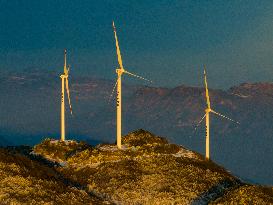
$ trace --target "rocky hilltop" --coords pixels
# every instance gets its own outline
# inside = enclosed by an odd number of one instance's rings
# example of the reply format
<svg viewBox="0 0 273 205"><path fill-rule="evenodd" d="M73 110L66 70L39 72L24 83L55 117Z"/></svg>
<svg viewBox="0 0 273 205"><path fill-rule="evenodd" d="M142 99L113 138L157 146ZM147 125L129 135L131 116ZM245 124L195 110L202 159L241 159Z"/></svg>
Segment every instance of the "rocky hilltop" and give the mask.
<svg viewBox="0 0 273 205"><path fill-rule="evenodd" d="M55 140L47 139L33 148L15 148L1 149L0 166L1 179L0 200L7 204L11 203L26 204L36 200L38 204L61 204L67 201L67 204L165 204L273 204L273 187L264 187L245 183L220 166L211 161L206 161L202 155L175 144L171 144L164 138L156 136L149 132L142 130L138 130L123 137L123 148L119 151L114 144L101 144L94 147L82 142L70 141L62 142Z"/></svg>

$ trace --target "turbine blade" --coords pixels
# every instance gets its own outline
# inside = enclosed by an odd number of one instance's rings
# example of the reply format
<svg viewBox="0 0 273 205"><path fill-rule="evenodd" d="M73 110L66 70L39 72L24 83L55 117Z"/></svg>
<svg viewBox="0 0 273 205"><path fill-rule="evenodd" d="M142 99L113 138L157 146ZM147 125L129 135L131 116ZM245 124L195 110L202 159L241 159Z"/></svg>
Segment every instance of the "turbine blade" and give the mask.
<svg viewBox="0 0 273 205"><path fill-rule="evenodd" d="M232 119L226 116L224 116L224 115L217 112L213 110L211 110L211 112L221 117L229 120L235 123L240 124L239 122Z"/></svg>
<svg viewBox="0 0 273 205"><path fill-rule="evenodd" d="M71 66L69 64L67 67L67 76L69 74Z"/></svg>
<svg viewBox="0 0 273 205"><path fill-rule="evenodd" d="M113 20L113 27L115 39L116 45L116 49L118 61L120 68L121 69L123 69L123 66L122 59L119 46L118 39L116 31L116 28Z"/></svg>
<svg viewBox="0 0 273 205"><path fill-rule="evenodd" d="M208 87L206 73L206 68L204 64L204 81L205 85L206 95L207 105L210 110L210 101Z"/></svg>
<svg viewBox="0 0 273 205"><path fill-rule="evenodd" d="M119 76L116 81L110 96L109 97L108 104L112 98L117 85L118 81L120 77L121 76Z"/></svg>
<svg viewBox="0 0 273 205"><path fill-rule="evenodd" d="M124 73L125 73L134 77L147 81L152 83L152 81L143 77L137 75L129 72L125 70L124 69Z"/></svg>
<svg viewBox="0 0 273 205"><path fill-rule="evenodd" d="M66 78L66 88L68 100L70 109L71 115L74 114L72 112L72 108L71 104L70 97L69 87L68 78Z"/></svg>
<svg viewBox="0 0 273 205"><path fill-rule="evenodd" d="M205 114L198 123L195 128L195 131L197 129L206 116L206 114Z"/></svg>
<svg viewBox="0 0 273 205"><path fill-rule="evenodd" d="M68 75L67 61L66 58L67 52L65 48L64 53L64 75Z"/></svg>

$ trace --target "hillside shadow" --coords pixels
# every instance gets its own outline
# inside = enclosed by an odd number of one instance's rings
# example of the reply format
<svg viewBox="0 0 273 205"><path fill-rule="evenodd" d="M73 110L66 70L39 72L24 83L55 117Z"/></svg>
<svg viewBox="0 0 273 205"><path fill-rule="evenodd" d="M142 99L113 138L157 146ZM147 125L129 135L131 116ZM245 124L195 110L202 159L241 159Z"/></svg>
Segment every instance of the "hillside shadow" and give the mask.
<svg viewBox="0 0 273 205"><path fill-rule="evenodd" d="M35 161L46 166L51 168L55 167L59 167L60 165L59 163L51 161L47 159L40 155L32 154L33 148L29 146L8 146L4 148L9 151L12 154L20 154L30 159L31 160Z"/></svg>
<svg viewBox="0 0 273 205"><path fill-rule="evenodd" d="M85 191L88 195L99 200L108 202L108 204L116 204L112 202L111 203L110 199L107 199L103 196L97 194L91 190L85 185L77 182L66 177L61 173L59 172L57 168L63 166L57 162L51 161L47 159L41 155L32 153L33 150L32 147L26 146L9 146L5 148L10 154L23 156L44 166L50 168L54 172L56 177L55 178L60 181L65 185L67 186L76 188L76 189Z"/></svg>
<svg viewBox="0 0 273 205"><path fill-rule="evenodd" d="M233 190L231 189L236 189L244 184L239 180L238 179L234 180L226 179L220 181L215 185L211 187L211 188L204 192L194 200L191 204L192 205L204 205L208 204L213 201L221 197L228 191Z"/></svg>

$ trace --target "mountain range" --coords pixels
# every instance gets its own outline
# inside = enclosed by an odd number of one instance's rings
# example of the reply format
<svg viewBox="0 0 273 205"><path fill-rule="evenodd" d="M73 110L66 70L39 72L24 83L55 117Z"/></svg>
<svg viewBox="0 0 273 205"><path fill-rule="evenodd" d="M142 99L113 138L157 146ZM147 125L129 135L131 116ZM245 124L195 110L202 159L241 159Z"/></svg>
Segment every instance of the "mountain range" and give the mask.
<svg viewBox="0 0 273 205"><path fill-rule="evenodd" d="M273 185L272 165L273 161L273 125L273 83L244 83L226 90L210 89L211 105L215 110L239 122L239 125L214 116L211 117L211 159L229 169L237 176L249 182L268 185ZM153 87L149 85L133 85L124 83L123 90L123 135L139 128L148 130L161 136L166 136L170 142L182 145L203 155L205 150L205 127L204 122L196 128L197 124L204 114L204 110L206 106L204 88L181 85L174 88ZM6 73L0 76L0 130L1 146L10 145L33 145L48 137L59 139L60 121L60 77L54 73L36 71L15 73ZM115 143L115 122L116 118L115 109L115 99L109 99L114 83L113 81L89 77L71 77L70 86L73 111L73 117L67 111L67 139L84 140L92 144L106 142Z"/></svg>

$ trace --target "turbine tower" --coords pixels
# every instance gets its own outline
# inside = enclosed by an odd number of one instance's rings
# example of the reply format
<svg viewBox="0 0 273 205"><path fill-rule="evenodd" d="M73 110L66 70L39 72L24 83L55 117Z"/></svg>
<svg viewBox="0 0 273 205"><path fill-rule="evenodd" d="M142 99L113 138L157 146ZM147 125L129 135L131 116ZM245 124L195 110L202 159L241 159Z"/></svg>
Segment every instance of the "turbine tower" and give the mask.
<svg viewBox="0 0 273 205"><path fill-rule="evenodd" d="M121 144L121 140L122 132L121 133L122 127L122 89L121 78L123 74L127 74L137 78L151 82L153 81L151 81L135 74L131 73L124 69L118 41L115 24L114 25L114 20L113 22L113 26L114 34L116 45L116 49L119 67L116 70L117 75L117 79L111 94L110 98L110 100L113 95L115 88L117 88L117 96L116 100L117 112L117 136L117 146L120 150L122 148Z"/></svg>
<svg viewBox="0 0 273 205"><path fill-rule="evenodd" d="M61 80L62 87L61 88L61 141L65 141L65 88L66 86L66 91L69 104L71 114L72 116L72 108L70 100L69 84L68 80L70 67L67 67L66 56L66 50L64 50L64 73L60 76Z"/></svg>
<svg viewBox="0 0 273 205"><path fill-rule="evenodd" d="M238 122L233 120L227 117L222 114L217 112L212 109L211 109L209 93L206 74L206 68L204 64L204 76L205 92L206 96L207 108L205 110L205 114L200 121L197 126L202 122L205 117L206 119L206 160L209 160L210 158L210 113L212 113L226 119L234 122L238 124L240 123Z"/></svg>

